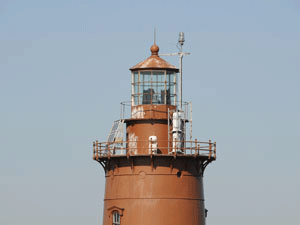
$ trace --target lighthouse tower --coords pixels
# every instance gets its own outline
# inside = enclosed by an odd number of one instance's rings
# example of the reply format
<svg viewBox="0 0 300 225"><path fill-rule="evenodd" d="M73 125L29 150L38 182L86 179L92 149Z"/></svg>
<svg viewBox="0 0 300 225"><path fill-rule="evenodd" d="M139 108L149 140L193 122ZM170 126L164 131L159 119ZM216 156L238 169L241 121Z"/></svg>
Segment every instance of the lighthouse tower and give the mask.
<svg viewBox="0 0 300 225"><path fill-rule="evenodd" d="M207 212L204 205L203 174L207 165L216 159L216 144L210 141L202 142L191 139L191 107L190 103L181 102L177 93L179 80L176 75L181 71L167 62L159 56L159 47L155 44L150 48L152 56L130 68L131 74L131 102L121 104L121 118L114 122L106 142L94 142L93 159L99 162L105 171L106 184L105 189L103 221L103 225L183 225L187 224L198 225L204 225ZM128 109L128 118L125 117L127 111Z"/></svg>

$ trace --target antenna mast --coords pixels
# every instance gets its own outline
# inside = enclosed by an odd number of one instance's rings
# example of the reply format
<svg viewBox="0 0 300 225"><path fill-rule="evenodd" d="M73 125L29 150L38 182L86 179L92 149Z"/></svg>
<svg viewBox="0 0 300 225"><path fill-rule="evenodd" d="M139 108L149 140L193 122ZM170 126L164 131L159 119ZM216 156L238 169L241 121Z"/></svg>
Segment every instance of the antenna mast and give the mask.
<svg viewBox="0 0 300 225"><path fill-rule="evenodd" d="M185 55L189 55L191 54L187 52L183 52L183 50L182 50L185 39L184 36L184 32L180 32L179 35L179 37L177 45L179 52L175 53L159 54L162 56L174 56L179 55L179 69L180 75L179 82L180 80L179 89L179 110L182 111L182 64L183 56ZM155 37L156 35L156 30L155 32ZM180 45L180 49L178 46L178 45Z"/></svg>
<svg viewBox="0 0 300 225"><path fill-rule="evenodd" d="M156 28L154 28L154 44L156 44Z"/></svg>

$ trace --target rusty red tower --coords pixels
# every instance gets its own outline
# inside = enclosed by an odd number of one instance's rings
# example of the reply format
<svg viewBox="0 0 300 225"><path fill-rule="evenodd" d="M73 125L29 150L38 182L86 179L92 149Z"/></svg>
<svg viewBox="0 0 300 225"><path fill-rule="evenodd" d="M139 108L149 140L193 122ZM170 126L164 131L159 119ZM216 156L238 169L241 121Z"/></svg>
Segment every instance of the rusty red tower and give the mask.
<svg viewBox="0 0 300 225"><path fill-rule="evenodd" d="M201 142L191 139L191 103L182 102L177 93L179 80L176 75L181 71L158 56L159 48L155 43L151 48L151 56L131 68L131 102L121 104L121 118L114 122L106 142L94 142L93 158L101 164L105 171L106 182L104 202L103 225L181 225L186 224L205 225L206 210L204 204L203 181L203 174L207 165L216 159L216 142ZM127 105L129 109L129 117L125 118ZM126 124L126 133L122 126Z"/></svg>

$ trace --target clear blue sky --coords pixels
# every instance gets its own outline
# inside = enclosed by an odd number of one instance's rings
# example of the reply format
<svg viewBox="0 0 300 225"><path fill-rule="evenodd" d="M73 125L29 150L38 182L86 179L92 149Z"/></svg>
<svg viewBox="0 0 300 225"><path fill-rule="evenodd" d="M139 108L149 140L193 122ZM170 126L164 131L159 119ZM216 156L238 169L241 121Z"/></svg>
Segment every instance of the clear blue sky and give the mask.
<svg viewBox="0 0 300 225"><path fill-rule="evenodd" d="M208 167L205 174L205 188L206 206L209 210L207 225L300 224L300 179L300 150L299 146L300 132L300 77L300 2L296 0L262 0L162 1L142 1L56 0L49 1L31 0L0 0L0 225L102 224L104 185L104 173L100 165L92 160L92 140L105 140L113 120L119 118L119 102L130 100L130 67L149 56L149 49L153 41L153 28L157 28L157 42L162 52L175 52L178 32L184 31L186 36L185 50L193 54L184 58L184 99L193 101L193 126L194 136L203 141L210 139L217 141L218 160ZM177 59L170 57L168 61L177 65Z"/></svg>

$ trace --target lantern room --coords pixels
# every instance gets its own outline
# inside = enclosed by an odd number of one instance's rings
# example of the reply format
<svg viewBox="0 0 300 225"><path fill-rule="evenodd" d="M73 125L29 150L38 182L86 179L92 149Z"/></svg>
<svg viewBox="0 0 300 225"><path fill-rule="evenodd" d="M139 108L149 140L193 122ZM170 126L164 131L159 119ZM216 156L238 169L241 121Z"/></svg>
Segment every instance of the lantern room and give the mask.
<svg viewBox="0 0 300 225"><path fill-rule="evenodd" d="M159 48L155 43L150 49L151 51L151 56L145 60L130 68L132 72L132 83L131 104L132 106L145 105L171 105L175 106L177 99L177 74L179 71L176 67L170 64L158 56Z"/></svg>

